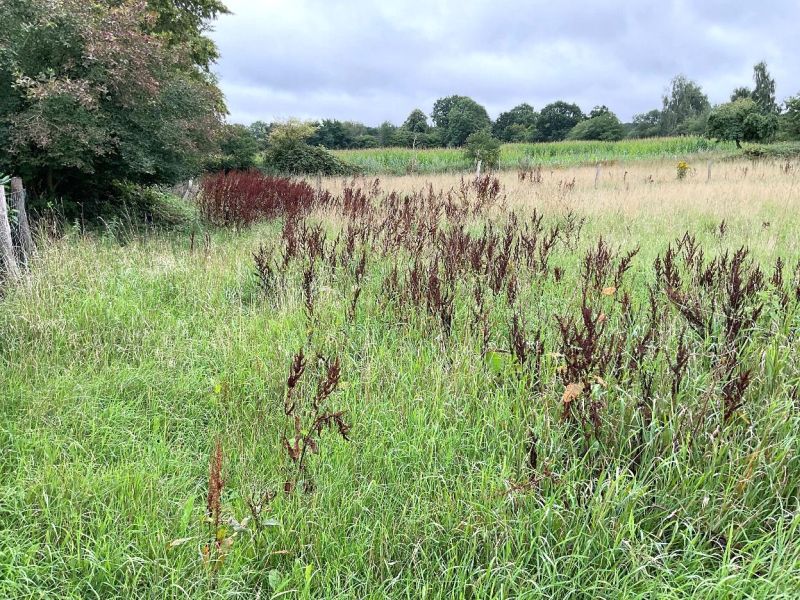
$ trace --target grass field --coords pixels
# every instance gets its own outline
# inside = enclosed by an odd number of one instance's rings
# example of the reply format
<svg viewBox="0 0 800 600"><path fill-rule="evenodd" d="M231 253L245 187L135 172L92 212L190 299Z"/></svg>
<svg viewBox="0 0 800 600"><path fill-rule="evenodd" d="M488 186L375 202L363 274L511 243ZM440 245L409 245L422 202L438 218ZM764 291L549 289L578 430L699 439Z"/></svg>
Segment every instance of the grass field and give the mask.
<svg viewBox="0 0 800 600"><path fill-rule="evenodd" d="M194 235L149 231L90 235L69 229L58 239L42 240L29 278L0 301L0 598L796 598L800 583L800 373L798 331L800 323L800 164L733 161L715 165L708 183L705 161L695 162L681 182L671 160L605 166L596 183L594 166L542 170L534 181L504 171L498 192L446 175L383 178L377 191L368 180L324 182L337 198L294 223L268 222L240 231L213 229ZM305 373L287 385L290 367L304 349ZM252 257L263 243L261 278Z"/></svg>
<svg viewBox="0 0 800 600"><path fill-rule="evenodd" d="M672 137L621 141L617 142L585 141L568 141L549 143L504 144L501 148L500 169L515 169L537 165L562 167L603 162L623 162L647 159L671 159L675 161L693 156L697 158L730 156L738 153L733 142L717 143L701 137ZM461 148L444 148L417 150L406 148L381 148L374 149L336 151L335 154L346 161L359 167L367 174L386 174L403 175L412 172L426 174L465 171L475 168L464 156Z"/></svg>

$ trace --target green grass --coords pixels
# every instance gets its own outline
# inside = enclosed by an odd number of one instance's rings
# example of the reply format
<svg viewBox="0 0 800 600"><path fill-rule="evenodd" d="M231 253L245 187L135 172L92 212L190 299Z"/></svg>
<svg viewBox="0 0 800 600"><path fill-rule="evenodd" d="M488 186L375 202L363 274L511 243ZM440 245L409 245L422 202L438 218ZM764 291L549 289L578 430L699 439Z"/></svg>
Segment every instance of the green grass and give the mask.
<svg viewBox="0 0 800 600"><path fill-rule="evenodd" d="M547 357L543 388L533 389L510 367L499 371L481 360L479 340L470 327L472 301L469 286L459 287L452 338L444 340L437 322L424 313L381 303L383 281L393 258L371 254L356 320L345 319L353 281L347 269L323 271L313 331L309 334L300 291L302 264L293 264L275 297L262 298L253 275L252 253L261 242L278 242L280 224L266 224L241 233L214 231L209 248L190 255L188 237L174 233L136 237L123 246L112 238L71 235L43 247L29 282L0 299L0 598L272 598L795 598L800 587L799 410L792 392L800 381L797 301L786 314L769 302L747 346L746 361L758 370L740 421L716 433L716 411L694 439L671 444L680 420L698 409L710 378L704 344L690 337L694 355L678 408L670 410L668 366L663 358L653 363L659 401L638 473L630 470L633 408L641 396L638 385L625 379L608 381L603 441L584 453L582 438L562 419L557 356ZM252 488L281 491L287 467L279 436L284 426L283 393L290 358L300 347L342 357L343 384L330 403L345 410L354 429L349 443L327 433L309 467L317 488L312 494L278 494L268 510L272 525L237 535L215 581L198 553L208 535L204 517L209 455L218 437L224 446L224 512L240 521L247 513L243 498ZM612 214L587 223L578 251L559 247L553 260L568 273L561 282L520 274L520 304L530 326L545 326L547 350L555 350L555 315L574 310L580 258L599 235L626 249L643 244L627 281L637 307L646 303L645 284L653 280L652 260L686 229L695 232L709 255L747 243L767 270L779 253L794 267L800 255L798 217L773 212L731 220L724 240L715 234L717 224L699 213L675 215L670 221L627 221ZM509 482L525 481L525 445L530 429L538 434L540 463L553 473L532 490L508 495ZM492 346L504 347L510 310L501 296L491 302ZM673 309L663 314L670 361L683 322ZM773 219L772 230L761 227L761 215ZM170 541L191 538L173 548Z"/></svg>
<svg viewBox="0 0 800 600"><path fill-rule="evenodd" d="M648 159L679 159L698 154L707 154L717 156L736 154L734 143L716 143L701 137L672 137L629 140L614 142L588 141L567 141L551 143L534 143L504 144L501 148L500 169L511 169L535 165L555 166L569 166L611 161L622 161ZM456 148L427 149L414 151L408 148L381 148L379 149L349 150L334 151L336 155L348 162L357 166L367 174L406 174L415 162L414 172L431 173L462 171L474 168L464 156L462 149Z"/></svg>

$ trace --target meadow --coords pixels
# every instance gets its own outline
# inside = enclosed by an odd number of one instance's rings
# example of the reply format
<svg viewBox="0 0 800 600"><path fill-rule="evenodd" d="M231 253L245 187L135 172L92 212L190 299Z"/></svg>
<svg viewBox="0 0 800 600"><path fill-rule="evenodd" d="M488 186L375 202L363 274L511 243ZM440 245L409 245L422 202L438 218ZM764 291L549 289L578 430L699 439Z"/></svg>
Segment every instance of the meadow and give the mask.
<svg viewBox="0 0 800 600"><path fill-rule="evenodd" d="M625 140L614 142L592 141L565 141L550 143L526 143L504 144L501 148L499 168L503 170L526 168L533 166L554 166L563 167L597 163L663 159L676 161L692 156L698 159L707 158L720 158L739 154L732 142L714 142L702 137L687 136ZM463 150L459 148L412 149L408 148L378 148L374 149L342 150L333 152L340 158L356 166L368 175L384 174L401 175L417 173L430 174L474 170L474 166L464 156Z"/></svg>
<svg viewBox="0 0 800 600"><path fill-rule="evenodd" d="M40 227L39 252L26 279L0 299L0 598L796 598L800 583L800 362L800 163L788 161L728 161L714 164L709 181L705 157L692 159L681 180L672 159L591 166L532 167L472 178L443 174L362 178L281 182L233 174L206 181L198 219L189 232L121 224L91 234L76 227Z"/></svg>

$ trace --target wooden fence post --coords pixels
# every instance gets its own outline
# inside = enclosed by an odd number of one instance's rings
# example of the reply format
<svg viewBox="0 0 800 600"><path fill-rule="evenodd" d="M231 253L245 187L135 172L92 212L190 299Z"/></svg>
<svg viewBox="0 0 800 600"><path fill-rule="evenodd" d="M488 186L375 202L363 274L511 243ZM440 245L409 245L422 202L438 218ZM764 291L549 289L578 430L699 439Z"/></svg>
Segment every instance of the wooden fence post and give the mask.
<svg viewBox="0 0 800 600"><path fill-rule="evenodd" d="M5 189L4 185L0 184L0 262L3 266L7 277L13 282L19 281L20 273L14 254L13 245L8 215L8 207L6 202Z"/></svg>
<svg viewBox="0 0 800 600"><path fill-rule="evenodd" d="M482 160L478 160L477 162L477 166L475 178L477 180L480 178L481 174Z"/></svg>
<svg viewBox="0 0 800 600"><path fill-rule="evenodd" d="M713 161L709 160L707 163L707 182L710 182L711 178L712 168Z"/></svg>
<svg viewBox="0 0 800 600"><path fill-rule="evenodd" d="M22 262L27 265L28 261L35 253L35 246L31 232L26 209L26 195L21 178L15 177L11 179L11 205L17 214L17 229L22 252Z"/></svg>
<svg viewBox="0 0 800 600"><path fill-rule="evenodd" d="M600 168L601 170L600 163L599 163L596 164L596 169L594 183L594 189L597 189L598 183L598 181L600 177Z"/></svg>

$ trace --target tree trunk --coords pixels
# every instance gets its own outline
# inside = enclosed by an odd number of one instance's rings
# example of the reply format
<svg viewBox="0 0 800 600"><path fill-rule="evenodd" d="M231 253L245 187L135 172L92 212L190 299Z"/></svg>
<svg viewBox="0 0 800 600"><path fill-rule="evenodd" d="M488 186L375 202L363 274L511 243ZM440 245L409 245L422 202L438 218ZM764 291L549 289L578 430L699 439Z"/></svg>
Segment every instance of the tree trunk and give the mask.
<svg viewBox="0 0 800 600"><path fill-rule="evenodd" d="M35 247L28 220L26 209L26 194L21 179L17 177L11 179L11 205L17 214L17 227L22 254L22 262L26 265L35 252Z"/></svg>
<svg viewBox="0 0 800 600"><path fill-rule="evenodd" d="M8 207L6 201L4 185L0 185L0 262L8 278L13 282L18 281L20 276L19 269L14 254L10 226L8 218Z"/></svg>

